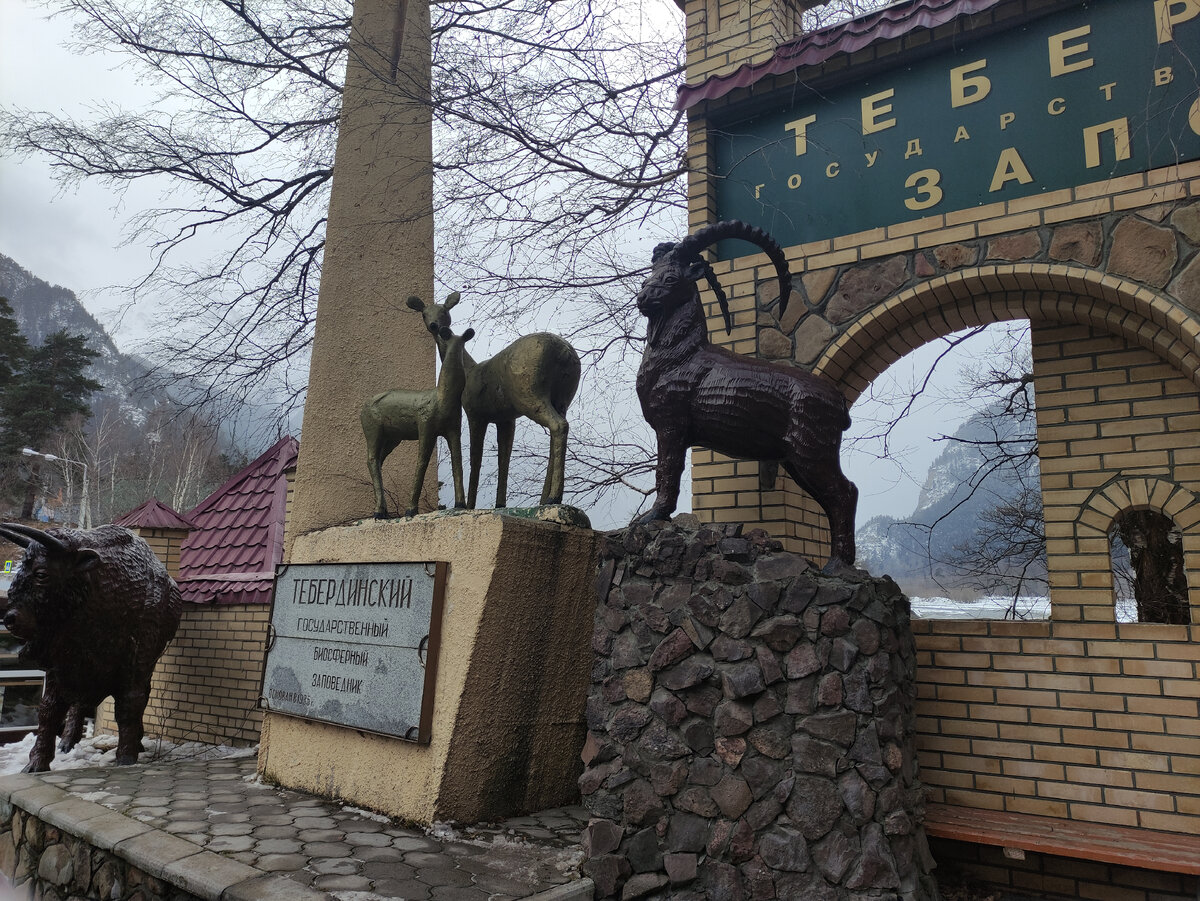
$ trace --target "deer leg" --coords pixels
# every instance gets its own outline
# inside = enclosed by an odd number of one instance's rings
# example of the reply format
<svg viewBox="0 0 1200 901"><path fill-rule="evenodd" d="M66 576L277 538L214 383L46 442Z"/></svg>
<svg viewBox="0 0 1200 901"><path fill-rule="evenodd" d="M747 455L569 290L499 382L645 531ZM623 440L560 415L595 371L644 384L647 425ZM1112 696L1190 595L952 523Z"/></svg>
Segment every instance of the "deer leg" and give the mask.
<svg viewBox="0 0 1200 901"><path fill-rule="evenodd" d="M123 766L135 764L142 749L143 727L143 718L149 695L149 684L132 687L114 695L114 713L118 728L118 740L115 763L119 766Z"/></svg>
<svg viewBox="0 0 1200 901"><path fill-rule="evenodd" d="M829 522L831 539L831 560L839 560L849 565L853 565L856 555L854 528L858 494L857 487L843 475L835 458L833 464L803 470L798 463L790 460L784 463L785 469L797 484L817 501L824 511Z"/></svg>
<svg viewBox="0 0 1200 901"><path fill-rule="evenodd" d="M496 508L498 509L507 506L507 485L511 455L515 432L515 420L509 420L497 423L498 469Z"/></svg>
<svg viewBox="0 0 1200 901"><path fill-rule="evenodd" d="M419 434L418 457L409 507L405 511L404 517L413 517L417 512L422 488L429 462L431 458L436 437L432 429L422 429Z"/></svg>
<svg viewBox="0 0 1200 901"><path fill-rule="evenodd" d="M656 496L655 503L646 513L634 520L635 525L669 519L677 506L681 480L687 448L687 444L682 435L675 432L659 431L657 437Z"/></svg>
<svg viewBox="0 0 1200 901"><path fill-rule="evenodd" d="M479 484L484 442L488 425L487 421L468 416L468 425L470 448L470 470L467 504L467 509L476 509L477 495Z"/></svg>
<svg viewBox="0 0 1200 901"><path fill-rule="evenodd" d="M461 431L457 429L445 436L450 449L452 475L454 486L455 509L462 509L466 507L463 484Z"/></svg>
<svg viewBox="0 0 1200 901"><path fill-rule="evenodd" d="M48 675L46 679L44 692L38 708L38 723L34 745L30 753L29 761L22 772L31 773L48 771L54 755L54 744L62 728L64 719L69 705L62 695L56 680Z"/></svg>
<svg viewBox="0 0 1200 901"><path fill-rule="evenodd" d="M381 440L377 430L368 428L364 424L364 431L368 452L367 466L372 485L375 498L375 511L374 515L376 519L388 519L385 496L382 482L381 467L386 453L383 449Z"/></svg>
<svg viewBox="0 0 1200 901"><path fill-rule="evenodd" d="M541 498L541 505L562 503L565 480L565 460L569 427L566 418L553 409L547 419L541 423L550 432L550 447L547 471Z"/></svg>

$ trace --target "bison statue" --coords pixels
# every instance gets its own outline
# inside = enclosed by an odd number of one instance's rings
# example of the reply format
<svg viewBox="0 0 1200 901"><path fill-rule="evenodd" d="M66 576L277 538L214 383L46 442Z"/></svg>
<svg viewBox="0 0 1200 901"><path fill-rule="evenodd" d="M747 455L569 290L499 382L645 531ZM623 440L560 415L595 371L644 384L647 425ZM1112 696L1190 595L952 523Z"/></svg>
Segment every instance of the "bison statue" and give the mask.
<svg viewBox="0 0 1200 901"><path fill-rule="evenodd" d="M0 536L24 548L26 554L11 584L2 624L23 643L19 659L46 672L45 690L39 709L36 737L25 772L47 771L54 756L54 743L70 710L72 717L63 747L78 740L79 711L93 707L110 695L114 698L118 737L116 765L136 764L143 734L143 717L155 664L176 631L183 606L178 587L146 542L125 528L109 525L90 530L58 529L43 531L22 524L0 523Z"/></svg>

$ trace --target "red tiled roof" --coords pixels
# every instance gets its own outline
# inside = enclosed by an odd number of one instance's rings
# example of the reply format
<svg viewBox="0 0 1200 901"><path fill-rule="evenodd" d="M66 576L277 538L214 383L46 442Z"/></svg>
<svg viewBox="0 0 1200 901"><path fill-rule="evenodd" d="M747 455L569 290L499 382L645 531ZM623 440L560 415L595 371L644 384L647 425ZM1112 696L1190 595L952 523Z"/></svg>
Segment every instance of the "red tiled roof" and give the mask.
<svg viewBox="0 0 1200 901"><path fill-rule="evenodd" d="M699 84L680 86L675 109L686 109L703 100L713 100L724 96L737 88L749 87L767 76L783 74L804 66L816 65L842 53L852 53L878 41L892 40L918 28L932 29L961 16L973 15L997 5L1002 0L911 0L886 7L881 10L802 35L780 45L771 59L761 63L744 65L730 74L714 76Z"/></svg>
<svg viewBox="0 0 1200 901"><path fill-rule="evenodd" d="M186 514L195 527L182 544L180 558L180 588L185 602L222 604L265 603L270 602L275 566L282 561L283 533L287 486L284 471L295 463L298 447L296 439L288 436L278 442Z"/></svg>
<svg viewBox="0 0 1200 901"><path fill-rule="evenodd" d="M114 520L114 524L129 528L158 529L193 529L194 525L171 508L153 497L137 507Z"/></svg>

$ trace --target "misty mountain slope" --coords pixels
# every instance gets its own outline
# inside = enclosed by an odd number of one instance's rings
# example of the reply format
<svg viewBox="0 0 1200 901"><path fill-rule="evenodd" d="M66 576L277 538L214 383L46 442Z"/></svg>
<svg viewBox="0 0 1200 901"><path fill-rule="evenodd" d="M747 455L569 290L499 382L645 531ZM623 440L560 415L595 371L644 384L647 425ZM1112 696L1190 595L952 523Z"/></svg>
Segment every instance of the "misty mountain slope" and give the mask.
<svg viewBox="0 0 1200 901"><path fill-rule="evenodd" d="M1020 436L1018 423L998 421L993 411L983 411L965 421L927 471L916 508L906 514L873 517L857 530L858 564L877 574L889 574L898 580L922 585L934 581L954 585L956 570L946 562L955 557L957 548L977 534L981 524L981 515L1003 501L1013 498L1020 490L1011 472L994 466L997 436L1011 453L1029 449L1033 439ZM1025 480L1037 485L1037 458L1023 463Z"/></svg>
<svg viewBox="0 0 1200 901"><path fill-rule="evenodd" d="M60 330L85 337L89 347L99 353L89 368L88 374L105 387L91 399L93 407L115 408L133 426L144 425L148 413L168 400L162 392L145 392L137 384L150 368L141 358L121 352L106 331L82 305L71 291L38 278L7 256L0 254L0 295L9 299L19 328L32 345L40 345L48 335Z"/></svg>

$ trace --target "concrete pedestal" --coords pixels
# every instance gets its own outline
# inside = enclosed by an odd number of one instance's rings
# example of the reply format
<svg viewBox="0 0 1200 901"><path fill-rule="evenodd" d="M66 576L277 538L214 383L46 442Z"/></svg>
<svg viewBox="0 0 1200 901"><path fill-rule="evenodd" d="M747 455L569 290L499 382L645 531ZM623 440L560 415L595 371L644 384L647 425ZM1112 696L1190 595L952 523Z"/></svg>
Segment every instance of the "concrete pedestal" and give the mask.
<svg viewBox="0 0 1200 901"><path fill-rule="evenodd" d="M334 798L419 823L438 821L478 822L574 802L578 796L579 756L586 730L583 713L590 672L596 534L589 529L513 517L489 511L426 514L407 521L383 521L331 528L297 537L291 563L350 561L384 562L446 560L449 564L430 744L424 745L278 714L264 716L258 773L268 781Z"/></svg>

